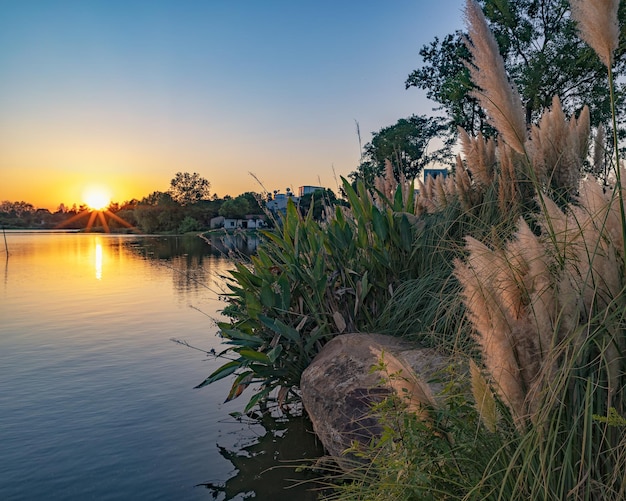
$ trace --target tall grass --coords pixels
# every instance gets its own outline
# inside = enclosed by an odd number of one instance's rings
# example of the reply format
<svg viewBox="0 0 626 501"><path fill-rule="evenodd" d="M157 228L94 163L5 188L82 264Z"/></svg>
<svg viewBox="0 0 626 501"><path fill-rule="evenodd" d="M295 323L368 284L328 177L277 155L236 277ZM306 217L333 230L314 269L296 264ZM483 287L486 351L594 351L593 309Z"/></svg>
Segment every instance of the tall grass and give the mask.
<svg viewBox="0 0 626 501"><path fill-rule="evenodd" d="M626 220L616 134L613 177L604 188L591 176L581 183L581 166L587 155L590 113L584 108L578 117L566 118L557 99L528 133L520 124L520 97L505 75L496 45L477 2L467 0L466 13L470 36L467 44L474 59L467 65L479 89L476 94L499 134L497 142L461 133L464 158L458 160L455 178L422 186L420 206L426 215L449 216L454 205L466 207L461 219L490 197L500 213L465 229L465 255L461 259L444 236L434 236L430 255L454 256L453 280L446 273L447 262L436 264L432 280L440 285L441 308L423 298L431 289L417 279L405 283L386 308L387 318L395 321L403 334L426 330L431 341L450 339L448 330L456 328L460 339L468 334L476 344L454 343L458 357L471 357L473 405L469 405L466 375L461 372L457 382L449 386L440 407L431 410L436 426L412 422L410 416L401 428L388 426L387 436L371 446L369 470L356 472L354 483L340 489L340 499L466 499L617 500L626 498L626 402L623 395L626 383ZM613 105L612 55L617 45L617 1L576 0L572 8L582 34L606 66ZM512 232L508 223L511 211L520 217ZM410 316L411 304L420 309ZM455 308L459 295L464 306ZM481 224L494 226L488 233Z"/></svg>

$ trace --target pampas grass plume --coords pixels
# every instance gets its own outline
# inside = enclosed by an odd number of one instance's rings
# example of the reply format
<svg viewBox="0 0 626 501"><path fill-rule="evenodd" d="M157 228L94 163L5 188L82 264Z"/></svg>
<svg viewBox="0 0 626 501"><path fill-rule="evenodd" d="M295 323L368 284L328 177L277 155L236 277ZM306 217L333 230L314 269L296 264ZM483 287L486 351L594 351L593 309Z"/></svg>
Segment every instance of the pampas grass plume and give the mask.
<svg viewBox="0 0 626 501"><path fill-rule="evenodd" d="M524 144L526 140L526 130L525 115L521 99L517 90L508 79L503 60L499 52L497 43L489 28L481 8L475 0L467 0L465 12L466 21L468 26L469 40L466 39L466 44L473 58L472 64L467 64L472 80L480 90L473 93L487 112L491 123L498 131L506 143L519 153L524 154Z"/></svg>
<svg viewBox="0 0 626 501"><path fill-rule="evenodd" d="M613 61L613 53L617 49L619 42L619 27L617 14L619 5L619 0L570 0L570 4L572 9L572 17L578 24L579 33L582 39L591 46L606 66L611 68Z"/></svg>
<svg viewBox="0 0 626 501"><path fill-rule="evenodd" d="M496 164L496 147L494 139L485 139L480 131L476 138L472 139L466 131L462 127L458 127L459 136L464 157L468 167L473 176L473 178L484 186L488 186L493 182L494 176L494 167Z"/></svg>

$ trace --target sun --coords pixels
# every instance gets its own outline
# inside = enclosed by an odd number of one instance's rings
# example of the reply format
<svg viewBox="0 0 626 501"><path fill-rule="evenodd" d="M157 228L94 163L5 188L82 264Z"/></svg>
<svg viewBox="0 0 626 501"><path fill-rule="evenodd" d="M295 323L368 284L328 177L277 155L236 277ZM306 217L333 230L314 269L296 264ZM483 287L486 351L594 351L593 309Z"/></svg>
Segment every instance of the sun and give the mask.
<svg viewBox="0 0 626 501"><path fill-rule="evenodd" d="M111 202L110 192L107 188L100 186L90 186L83 191L83 196L86 203L92 210L100 211L106 208Z"/></svg>
<svg viewBox="0 0 626 501"><path fill-rule="evenodd" d="M59 224L56 228L63 228L71 225L84 218L88 220L84 227L84 231L88 232L95 228L110 233L110 228L107 220L114 220L122 227L129 228L132 232L136 229L129 223L114 213L111 207L111 192L106 186L93 184L84 188L82 193L84 202L79 211L68 219Z"/></svg>

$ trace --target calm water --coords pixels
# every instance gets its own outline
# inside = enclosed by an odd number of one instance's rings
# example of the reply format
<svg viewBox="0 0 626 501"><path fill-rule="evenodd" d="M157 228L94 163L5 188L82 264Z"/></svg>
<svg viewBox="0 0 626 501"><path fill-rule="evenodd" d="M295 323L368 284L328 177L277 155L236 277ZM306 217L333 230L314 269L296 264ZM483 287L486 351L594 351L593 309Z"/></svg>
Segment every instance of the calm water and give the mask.
<svg viewBox="0 0 626 501"><path fill-rule="evenodd" d="M321 452L303 421L262 425L233 420L229 413L243 410L244 399L222 404L230 382L221 382L199 390L192 389L223 362L170 341L175 337L207 350L222 349L212 318L225 305L217 297L223 286L220 277L232 263L200 239L56 233L6 232L10 258L4 255L4 240L0 245L0 499L53 499L74 500L97 499L218 499L303 500L315 498L303 488L288 489L296 475L292 468L281 467L266 471L269 466L292 464L295 459L310 458Z"/></svg>

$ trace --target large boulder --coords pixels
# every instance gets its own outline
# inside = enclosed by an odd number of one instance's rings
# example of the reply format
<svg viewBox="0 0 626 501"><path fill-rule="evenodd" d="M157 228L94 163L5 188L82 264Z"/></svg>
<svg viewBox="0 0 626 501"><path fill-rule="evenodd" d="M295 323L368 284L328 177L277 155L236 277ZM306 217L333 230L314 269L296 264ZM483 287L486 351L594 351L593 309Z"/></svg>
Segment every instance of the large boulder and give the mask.
<svg viewBox="0 0 626 501"><path fill-rule="evenodd" d="M404 400L409 410L418 413L424 412L424 406L436 405L436 395L441 389L439 385L428 382L438 371L447 365L447 359L433 349L421 348L394 337L377 334L358 333L339 335L326 344L302 375L301 386L303 404L312 422L315 432L330 455L334 456L342 467L347 468L350 462L343 454L355 441L365 445L382 432L382 427L371 407L394 393Z"/></svg>

